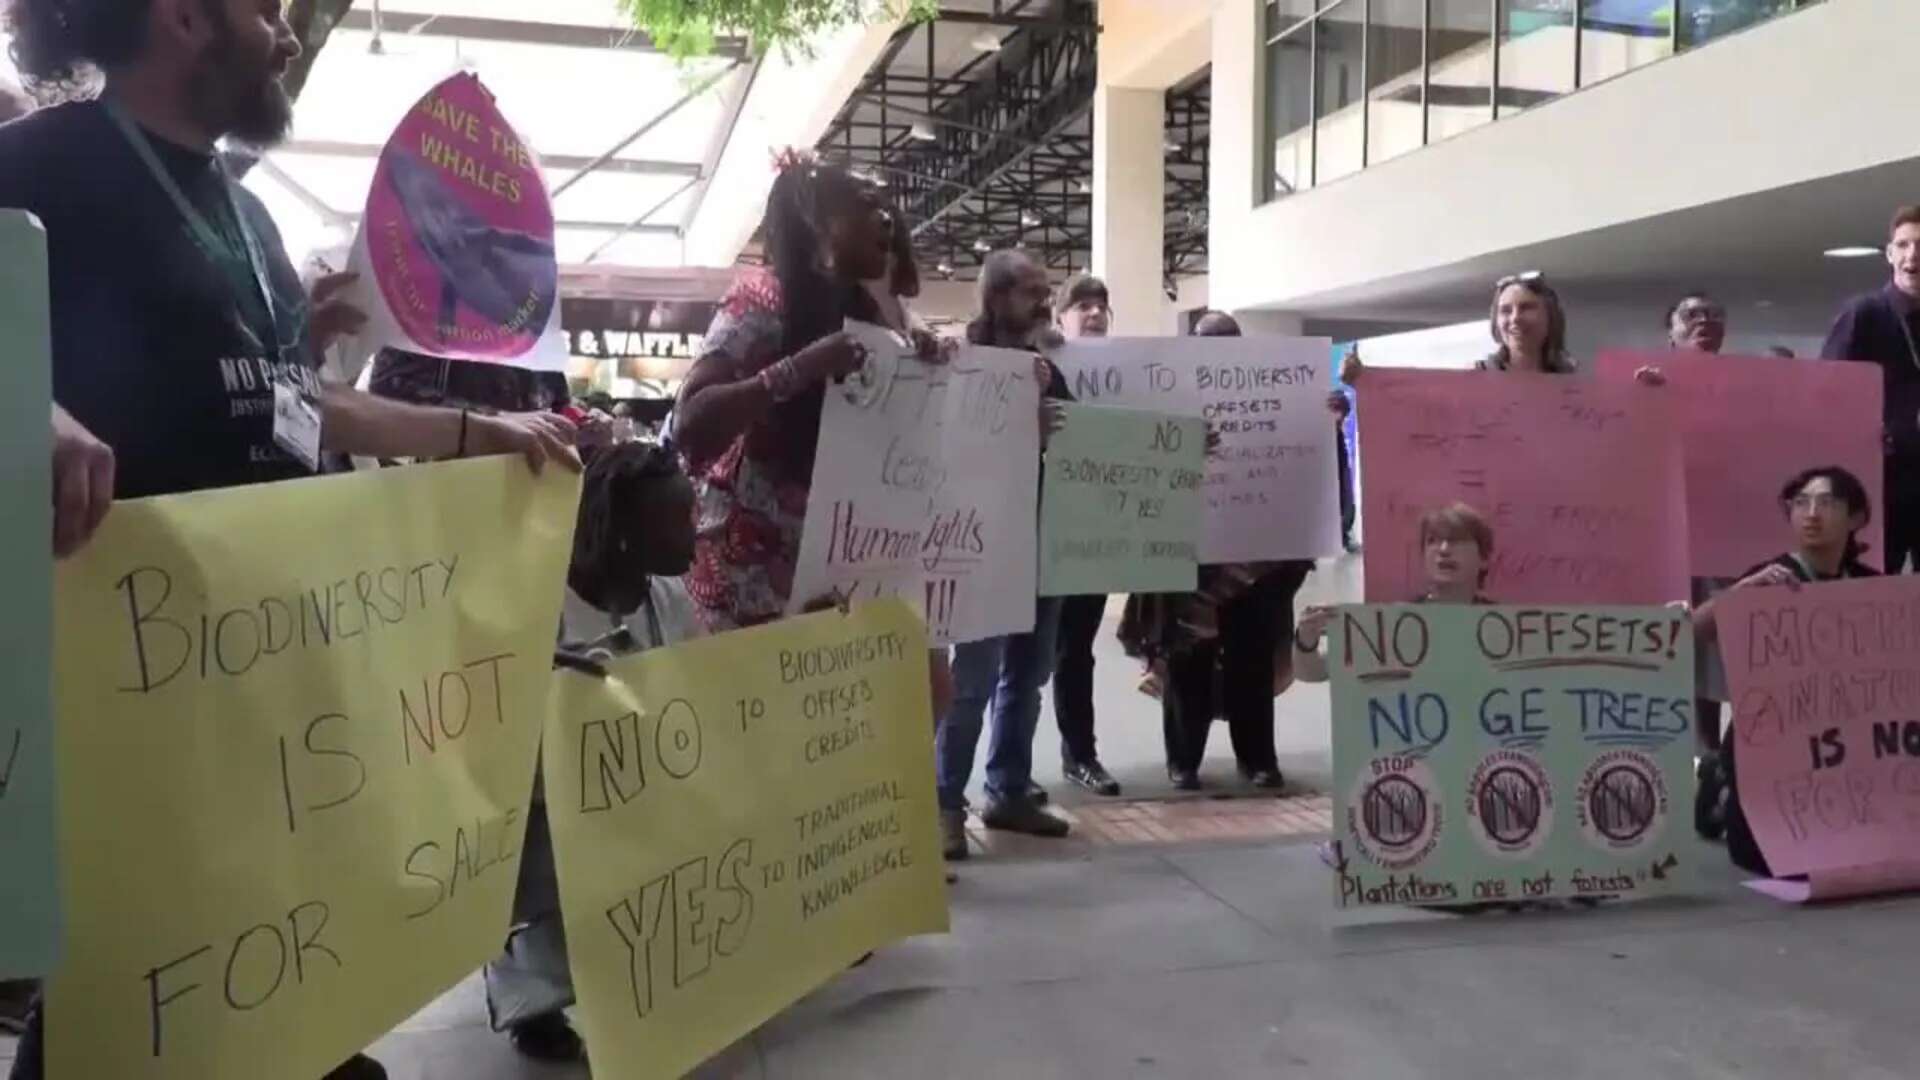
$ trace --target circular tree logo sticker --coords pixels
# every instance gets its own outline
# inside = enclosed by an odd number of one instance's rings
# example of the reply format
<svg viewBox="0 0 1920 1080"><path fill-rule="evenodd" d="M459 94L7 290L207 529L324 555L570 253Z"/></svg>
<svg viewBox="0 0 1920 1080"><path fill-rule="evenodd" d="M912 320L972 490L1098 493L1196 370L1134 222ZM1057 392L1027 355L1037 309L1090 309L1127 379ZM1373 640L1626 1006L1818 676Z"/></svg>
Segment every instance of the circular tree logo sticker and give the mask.
<svg viewBox="0 0 1920 1080"><path fill-rule="evenodd" d="M1396 756L1371 760L1356 779L1346 809L1348 832L1364 858L1386 870L1399 871L1425 860L1437 844L1443 821L1443 805L1430 769L1416 757Z"/></svg>
<svg viewBox="0 0 1920 1080"><path fill-rule="evenodd" d="M1554 792L1546 771L1532 754L1502 749L1484 758L1470 777L1467 809L1470 832L1483 849L1497 856L1518 859L1530 858L1542 849L1552 830Z"/></svg>
<svg viewBox="0 0 1920 1080"><path fill-rule="evenodd" d="M1599 755L1583 773L1576 795L1580 825L1587 840L1598 849L1612 853L1631 852L1646 846L1661 835L1669 809L1669 797L1660 765L1650 757L1637 751L1618 750Z"/></svg>

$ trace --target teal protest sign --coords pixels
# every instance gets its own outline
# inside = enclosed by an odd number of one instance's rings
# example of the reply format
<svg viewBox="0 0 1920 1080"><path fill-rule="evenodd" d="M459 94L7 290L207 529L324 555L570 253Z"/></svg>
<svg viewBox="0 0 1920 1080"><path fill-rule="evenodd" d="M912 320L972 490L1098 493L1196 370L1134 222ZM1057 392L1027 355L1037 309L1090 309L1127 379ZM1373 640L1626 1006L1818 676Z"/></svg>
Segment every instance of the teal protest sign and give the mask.
<svg viewBox="0 0 1920 1080"><path fill-rule="evenodd" d="M1199 418L1141 410L1064 404L1065 425L1048 440L1041 502L1039 593L1045 596L1117 592L1168 592L1193 590L1197 585L1198 549L1204 522L1205 426Z"/></svg>
<svg viewBox="0 0 1920 1080"><path fill-rule="evenodd" d="M0 950L0 977L41 974L51 969L59 934L53 835L53 774L51 705L51 515L49 402L51 370L45 232L34 218L20 211L0 211L0 505L8 509L0 522L0 648L0 798Z"/></svg>
<svg viewBox="0 0 1920 1080"><path fill-rule="evenodd" d="M1344 907L1390 904L1446 904L1595 896L1637 897L1689 887L1698 859L1691 820L1693 773L1692 633L1685 614L1666 608L1509 607L1429 604L1345 607L1327 627L1332 678L1337 900Z"/></svg>

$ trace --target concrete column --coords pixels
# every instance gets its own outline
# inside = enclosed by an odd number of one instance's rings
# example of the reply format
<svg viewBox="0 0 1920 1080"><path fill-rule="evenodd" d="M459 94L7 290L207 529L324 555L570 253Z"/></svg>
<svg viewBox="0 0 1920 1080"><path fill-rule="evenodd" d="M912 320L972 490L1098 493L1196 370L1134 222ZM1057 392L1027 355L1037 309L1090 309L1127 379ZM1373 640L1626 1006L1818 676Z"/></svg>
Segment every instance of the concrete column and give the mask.
<svg viewBox="0 0 1920 1080"><path fill-rule="evenodd" d="M1113 333L1117 336L1156 336L1166 333L1168 301L1163 290L1165 181L1164 164L1165 91L1103 86L1095 91L1092 232L1093 272L1104 278L1110 290L1114 311Z"/></svg>

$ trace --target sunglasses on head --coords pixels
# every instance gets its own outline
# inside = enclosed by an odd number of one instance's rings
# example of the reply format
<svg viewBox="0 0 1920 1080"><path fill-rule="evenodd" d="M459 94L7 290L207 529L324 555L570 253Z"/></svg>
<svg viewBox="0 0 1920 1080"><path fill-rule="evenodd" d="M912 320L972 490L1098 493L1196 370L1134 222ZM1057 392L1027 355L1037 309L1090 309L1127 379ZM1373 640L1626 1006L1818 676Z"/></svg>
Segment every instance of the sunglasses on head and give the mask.
<svg viewBox="0 0 1920 1080"><path fill-rule="evenodd" d="M1542 272L1535 270L1509 275L1499 279L1493 284L1496 292L1516 284L1539 285L1545 285L1545 279Z"/></svg>

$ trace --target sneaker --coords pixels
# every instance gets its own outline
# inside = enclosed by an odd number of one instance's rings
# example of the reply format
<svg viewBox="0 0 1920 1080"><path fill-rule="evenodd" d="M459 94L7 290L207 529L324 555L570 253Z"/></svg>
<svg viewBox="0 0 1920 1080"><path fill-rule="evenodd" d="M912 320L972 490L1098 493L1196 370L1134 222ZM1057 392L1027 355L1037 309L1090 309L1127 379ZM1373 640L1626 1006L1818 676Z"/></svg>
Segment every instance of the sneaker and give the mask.
<svg viewBox="0 0 1920 1080"><path fill-rule="evenodd" d="M1084 762L1068 761L1063 763L1063 774L1067 780L1101 796L1114 797L1121 794L1121 786L1108 772L1101 763L1096 760Z"/></svg>
<svg viewBox="0 0 1920 1080"><path fill-rule="evenodd" d="M982 816L983 823L990 829L1050 838L1065 837L1070 831L1069 822L1046 811L1027 800L994 800Z"/></svg>
<svg viewBox="0 0 1920 1080"><path fill-rule="evenodd" d="M325 1075L321 1080L388 1080L388 1074L380 1063L363 1054L357 1054Z"/></svg>
<svg viewBox="0 0 1920 1080"><path fill-rule="evenodd" d="M940 827L943 857L949 862L962 861L969 857L969 847L966 827L967 815L965 810L950 811L943 809L940 813Z"/></svg>
<svg viewBox="0 0 1920 1080"><path fill-rule="evenodd" d="M1725 836L1727 826L1729 793L1725 765L1719 753L1710 751L1699 759L1696 774L1698 783L1694 810L1695 828L1699 836L1708 841L1719 841Z"/></svg>
<svg viewBox="0 0 1920 1080"><path fill-rule="evenodd" d="M1050 801L1050 793L1035 781L1030 780L1026 789L1026 798L1037 806L1046 806Z"/></svg>
<svg viewBox="0 0 1920 1080"><path fill-rule="evenodd" d="M1169 767L1169 779L1176 790L1184 792L1194 792L1202 789L1202 784L1197 771L1173 767Z"/></svg>
<svg viewBox="0 0 1920 1080"><path fill-rule="evenodd" d="M564 1014L556 1012L535 1017L512 1024L509 1029L510 1041L515 1050L529 1059L545 1063L563 1063L584 1061L584 1042L571 1026Z"/></svg>
<svg viewBox="0 0 1920 1080"><path fill-rule="evenodd" d="M1256 789L1269 790L1282 790L1285 785L1284 777L1278 769L1260 769L1252 772L1247 778L1249 783Z"/></svg>

